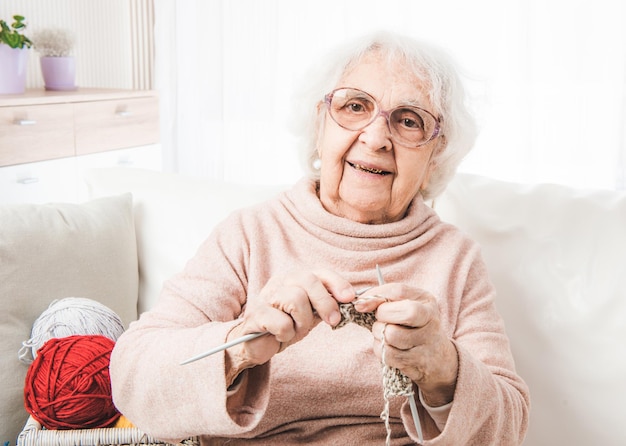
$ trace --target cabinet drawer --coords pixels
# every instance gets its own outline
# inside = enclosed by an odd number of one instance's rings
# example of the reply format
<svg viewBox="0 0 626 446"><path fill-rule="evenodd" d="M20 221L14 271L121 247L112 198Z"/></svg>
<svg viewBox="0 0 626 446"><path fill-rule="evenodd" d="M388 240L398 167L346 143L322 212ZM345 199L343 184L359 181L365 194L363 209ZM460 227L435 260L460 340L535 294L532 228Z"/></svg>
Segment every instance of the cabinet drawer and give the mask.
<svg viewBox="0 0 626 446"><path fill-rule="evenodd" d="M77 201L77 192L78 178L76 172L76 159L71 157L61 159L4 167L0 171L0 204L29 202L30 203L42 203L54 201L73 202Z"/></svg>
<svg viewBox="0 0 626 446"><path fill-rule="evenodd" d="M159 133L159 117L158 100L155 96L145 98L138 98L79 103L75 104L75 134L76 154L81 155L104 151L158 143L160 138Z"/></svg>
<svg viewBox="0 0 626 446"><path fill-rule="evenodd" d="M161 148L160 144L143 146L109 151L87 155L77 157L77 166L80 171L96 168L115 167L128 167L153 170L162 170L162 165Z"/></svg>
<svg viewBox="0 0 626 446"><path fill-rule="evenodd" d="M74 117L72 104L56 104L54 105L44 105L0 107L0 166L19 164L70 156L74 156L74 140L73 125Z"/></svg>
<svg viewBox="0 0 626 446"><path fill-rule="evenodd" d="M159 144L109 151L76 157L79 183L78 197L79 201L86 201L92 197L86 179L90 170L115 167L116 168L126 167L131 168L153 170L158 171L162 170L161 146Z"/></svg>

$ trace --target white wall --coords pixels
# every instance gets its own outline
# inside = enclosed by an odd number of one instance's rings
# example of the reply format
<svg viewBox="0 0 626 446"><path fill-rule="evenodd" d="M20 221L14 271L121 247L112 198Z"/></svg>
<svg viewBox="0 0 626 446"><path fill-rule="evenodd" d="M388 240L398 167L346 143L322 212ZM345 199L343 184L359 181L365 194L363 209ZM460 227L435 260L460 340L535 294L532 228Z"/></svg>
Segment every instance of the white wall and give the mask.
<svg viewBox="0 0 626 446"><path fill-rule="evenodd" d="M460 167L464 171L523 183L552 182L575 186L614 189L626 189L626 2L613 0L385 0L155 0L156 18L157 88L161 89L162 111L167 120L162 133L166 165L176 171L238 182L292 182L300 173L287 120L301 75L323 52L343 40L374 29L387 28L431 41L448 49L464 69L482 132L474 149Z"/></svg>
<svg viewBox="0 0 626 446"><path fill-rule="evenodd" d="M38 28L59 27L70 29L76 36L75 54L77 67L77 83L79 87L124 88L151 88L153 29L152 0L0 0L0 18L11 24L13 15L23 15L28 29L23 33L29 38ZM43 81L39 64L39 56L35 50L30 50L27 78L27 88L43 88Z"/></svg>
<svg viewBox="0 0 626 446"><path fill-rule="evenodd" d="M13 14L25 15L31 31L44 26L66 26L77 33L77 82L82 87L155 88L160 90L165 162L172 170L235 181L267 181L269 171L279 172L270 179L284 184L300 174L284 117L291 105L294 82L317 54L346 37L374 28L390 28L432 40L448 48L468 71L482 130L475 149L461 166L461 170L519 182L548 182L613 189L626 189L626 9L626 2L607 0L440 0L434 1L310 0L0 0L0 17L8 21ZM248 131L241 133L239 120L225 121L241 96L254 106L255 114L247 120ZM43 87L36 51L30 51L28 87ZM156 68L153 72L153 39L157 50ZM154 11L156 3L156 31L153 35ZM284 161L284 169L275 169L278 161ZM264 103L267 112L258 112Z"/></svg>

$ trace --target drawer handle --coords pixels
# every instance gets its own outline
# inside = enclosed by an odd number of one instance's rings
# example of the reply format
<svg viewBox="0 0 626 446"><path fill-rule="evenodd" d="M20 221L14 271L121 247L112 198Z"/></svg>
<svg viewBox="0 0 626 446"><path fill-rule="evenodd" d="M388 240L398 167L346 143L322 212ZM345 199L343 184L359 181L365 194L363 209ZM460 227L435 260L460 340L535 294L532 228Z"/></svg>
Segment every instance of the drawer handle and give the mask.
<svg viewBox="0 0 626 446"><path fill-rule="evenodd" d="M117 110L116 115L123 118L127 117L132 116L132 112L123 110L125 111L118 111Z"/></svg>
<svg viewBox="0 0 626 446"><path fill-rule="evenodd" d="M37 183L39 182L39 178L35 177L26 177L28 178L23 178L16 181L20 184L21 184L25 185Z"/></svg>
<svg viewBox="0 0 626 446"><path fill-rule="evenodd" d="M36 120L26 119L16 119L14 122L14 124L21 126L31 125L35 125L37 121Z"/></svg>
<svg viewBox="0 0 626 446"><path fill-rule="evenodd" d="M117 165L122 166L130 166L134 165L134 161L132 158L126 157L120 157L117 162Z"/></svg>

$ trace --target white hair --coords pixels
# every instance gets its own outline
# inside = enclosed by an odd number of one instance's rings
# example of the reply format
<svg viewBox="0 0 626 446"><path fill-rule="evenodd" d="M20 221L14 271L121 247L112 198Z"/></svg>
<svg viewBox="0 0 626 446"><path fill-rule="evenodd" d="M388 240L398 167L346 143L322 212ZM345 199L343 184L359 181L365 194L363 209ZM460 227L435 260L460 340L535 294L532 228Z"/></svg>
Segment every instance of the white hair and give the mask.
<svg viewBox="0 0 626 446"><path fill-rule="evenodd" d="M417 41L406 36L388 32L381 32L365 36L338 48L326 57L316 70L312 71L302 95L297 98L294 116L294 130L303 140L301 146L301 159L307 172L319 178L319 171L313 166L317 156L317 139L324 124L325 110L323 106L324 95L333 90L346 71L361 61L364 56L373 51L390 61L400 60L412 70L412 74L428 89L427 93L435 115L442 116L441 133L446 142L433 154L432 161L435 165L428 186L422 193L425 199L434 198L442 192L454 175L459 164L472 147L477 135L476 124L466 104L466 93L461 81L455 64L443 50L427 43Z"/></svg>

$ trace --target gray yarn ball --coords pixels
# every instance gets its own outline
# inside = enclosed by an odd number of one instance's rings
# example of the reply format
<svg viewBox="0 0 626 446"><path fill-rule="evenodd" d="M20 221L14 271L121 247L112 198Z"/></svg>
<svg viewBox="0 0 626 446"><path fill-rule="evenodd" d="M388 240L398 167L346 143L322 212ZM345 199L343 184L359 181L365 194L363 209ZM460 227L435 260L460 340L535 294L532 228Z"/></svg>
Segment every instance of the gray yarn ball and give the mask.
<svg viewBox="0 0 626 446"><path fill-rule="evenodd" d="M124 331L124 326L119 316L108 307L94 300L81 297L69 297L53 301L49 306L37 319L33 325L30 339L23 342L18 354L20 361L26 364L31 364L37 355L37 351L51 338L60 338L75 335L104 335L115 342Z"/></svg>

